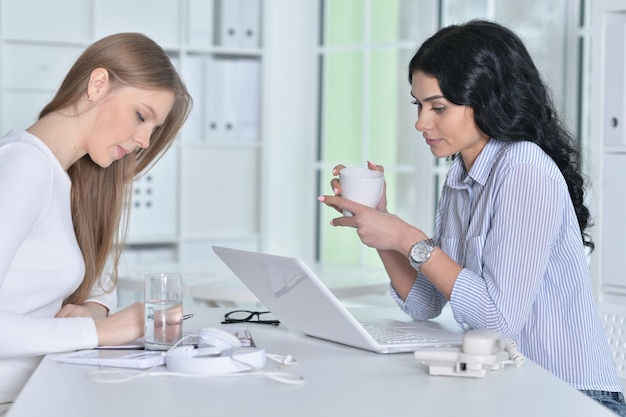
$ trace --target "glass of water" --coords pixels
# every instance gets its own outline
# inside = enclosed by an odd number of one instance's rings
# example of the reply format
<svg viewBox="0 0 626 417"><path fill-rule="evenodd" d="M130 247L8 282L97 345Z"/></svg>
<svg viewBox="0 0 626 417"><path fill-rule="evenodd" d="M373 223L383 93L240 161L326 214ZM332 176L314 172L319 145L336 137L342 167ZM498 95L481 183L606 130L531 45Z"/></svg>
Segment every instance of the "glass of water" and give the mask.
<svg viewBox="0 0 626 417"><path fill-rule="evenodd" d="M144 344L146 350L167 350L182 338L183 315L183 292L182 275L177 273L150 273L145 276L145 325Z"/></svg>

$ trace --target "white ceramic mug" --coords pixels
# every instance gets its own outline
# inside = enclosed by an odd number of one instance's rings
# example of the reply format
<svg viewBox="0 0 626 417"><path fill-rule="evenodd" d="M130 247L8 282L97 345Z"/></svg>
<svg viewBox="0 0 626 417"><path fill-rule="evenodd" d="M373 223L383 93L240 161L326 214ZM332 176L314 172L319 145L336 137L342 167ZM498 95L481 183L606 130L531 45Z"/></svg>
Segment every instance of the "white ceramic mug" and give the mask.
<svg viewBox="0 0 626 417"><path fill-rule="evenodd" d="M341 195L346 199L374 208L378 203L382 194L384 182L384 175L381 171L373 170L363 167L346 167L340 170L339 177L341 188ZM353 214L344 208L343 212L344 216L352 216Z"/></svg>

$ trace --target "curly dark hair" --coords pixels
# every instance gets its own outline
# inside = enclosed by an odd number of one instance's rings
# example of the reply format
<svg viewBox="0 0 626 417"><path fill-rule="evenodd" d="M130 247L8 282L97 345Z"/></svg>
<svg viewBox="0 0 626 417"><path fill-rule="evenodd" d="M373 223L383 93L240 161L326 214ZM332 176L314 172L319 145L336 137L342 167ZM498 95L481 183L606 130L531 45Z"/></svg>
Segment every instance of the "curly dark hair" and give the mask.
<svg viewBox="0 0 626 417"><path fill-rule="evenodd" d="M584 245L593 250L594 244L586 229L591 226L589 210L584 203L584 181L580 168L580 155L577 142L558 117L550 92L522 41L513 31L496 23L482 20L473 20L467 23L445 27L424 42L409 63L409 83L415 71L420 71L436 78L443 94L447 100L458 105L466 105L473 109L476 123L480 130L490 137L505 141L530 141L536 144L553 159L564 176L577 217Z"/></svg>

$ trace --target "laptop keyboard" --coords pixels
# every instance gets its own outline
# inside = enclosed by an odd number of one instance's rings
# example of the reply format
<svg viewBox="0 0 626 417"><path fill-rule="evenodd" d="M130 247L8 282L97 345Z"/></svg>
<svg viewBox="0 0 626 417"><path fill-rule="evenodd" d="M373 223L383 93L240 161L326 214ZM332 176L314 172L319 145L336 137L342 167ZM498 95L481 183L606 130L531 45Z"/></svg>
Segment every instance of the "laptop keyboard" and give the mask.
<svg viewBox="0 0 626 417"><path fill-rule="evenodd" d="M410 332L375 325L368 323L361 323L365 330L380 344L409 344L414 343L435 342L437 339L420 335Z"/></svg>

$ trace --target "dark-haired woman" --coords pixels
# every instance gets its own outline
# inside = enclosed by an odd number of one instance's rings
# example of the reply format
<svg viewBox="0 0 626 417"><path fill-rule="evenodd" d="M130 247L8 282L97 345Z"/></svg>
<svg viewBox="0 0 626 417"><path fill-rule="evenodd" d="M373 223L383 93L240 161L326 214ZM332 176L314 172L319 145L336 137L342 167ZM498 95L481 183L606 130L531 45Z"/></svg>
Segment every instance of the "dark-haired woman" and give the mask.
<svg viewBox="0 0 626 417"><path fill-rule="evenodd" d="M605 333L595 306L585 248L594 249L586 230L589 225L589 212L584 203L584 184L578 163L579 156L571 136L560 122L548 91L522 41L511 30L484 20L443 28L421 46L409 64L409 78L418 113L417 128L436 157L453 159L438 206L434 236L430 237L418 228L389 213L384 195L375 210L344 199L337 177L330 182L336 195L319 197L320 201L337 209L349 209L355 216L334 218L333 225L354 227L363 243L377 249L391 281L392 295L404 311L417 321L437 317L449 301L455 320L465 329L492 329L515 341L522 353L568 383L625 417L626 406ZM382 170L382 166L370 164L368 168Z"/></svg>

